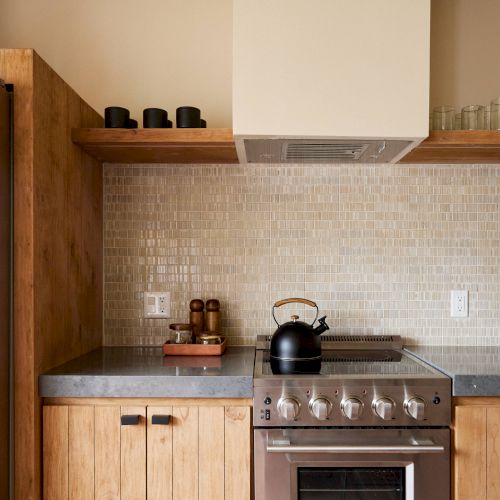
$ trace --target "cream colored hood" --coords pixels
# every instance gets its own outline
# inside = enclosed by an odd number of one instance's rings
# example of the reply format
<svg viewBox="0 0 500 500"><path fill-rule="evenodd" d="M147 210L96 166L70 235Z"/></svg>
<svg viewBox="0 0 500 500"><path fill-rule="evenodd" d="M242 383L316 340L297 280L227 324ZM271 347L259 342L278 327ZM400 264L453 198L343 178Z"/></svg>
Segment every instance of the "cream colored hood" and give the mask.
<svg viewBox="0 0 500 500"><path fill-rule="evenodd" d="M233 128L240 162L273 163L395 162L425 138L428 132L430 0L234 0L233 65Z"/></svg>

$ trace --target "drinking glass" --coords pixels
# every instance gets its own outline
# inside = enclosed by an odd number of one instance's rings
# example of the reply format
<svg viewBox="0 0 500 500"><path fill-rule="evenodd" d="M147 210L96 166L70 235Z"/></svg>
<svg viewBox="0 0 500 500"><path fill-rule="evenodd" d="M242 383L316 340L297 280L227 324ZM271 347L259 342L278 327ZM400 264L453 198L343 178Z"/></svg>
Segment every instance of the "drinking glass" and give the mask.
<svg viewBox="0 0 500 500"><path fill-rule="evenodd" d="M488 105L484 107L484 129L489 130L490 128L491 107L491 106L492 105Z"/></svg>
<svg viewBox="0 0 500 500"><path fill-rule="evenodd" d="M490 129L493 130L500 130L500 98L495 98L497 99L492 100L490 106Z"/></svg>
<svg viewBox="0 0 500 500"><path fill-rule="evenodd" d="M455 113L454 128L456 130L461 130L462 128L462 122L461 124L462 117L461 113L457 113L456 115Z"/></svg>
<svg viewBox="0 0 500 500"><path fill-rule="evenodd" d="M436 106L433 111L433 130L453 130L454 122L455 110L453 106Z"/></svg>
<svg viewBox="0 0 500 500"><path fill-rule="evenodd" d="M462 108L462 130L479 130L484 129L484 106L478 105L469 105Z"/></svg>

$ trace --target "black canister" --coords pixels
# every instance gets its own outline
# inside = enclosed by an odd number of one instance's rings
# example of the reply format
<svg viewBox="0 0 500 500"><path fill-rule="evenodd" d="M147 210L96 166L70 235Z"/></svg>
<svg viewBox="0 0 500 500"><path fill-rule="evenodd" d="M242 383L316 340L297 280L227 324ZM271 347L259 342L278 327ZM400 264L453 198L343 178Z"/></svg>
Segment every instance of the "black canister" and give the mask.
<svg viewBox="0 0 500 500"><path fill-rule="evenodd" d="M207 128L207 124L206 120L202 119L200 120L201 124L200 123L201 128Z"/></svg>
<svg viewBox="0 0 500 500"><path fill-rule="evenodd" d="M173 128L173 123L172 121L167 119L166 122L167 123L163 126L166 128Z"/></svg>
<svg viewBox="0 0 500 500"><path fill-rule="evenodd" d="M177 108L176 113L176 122L177 128L201 128L201 112L199 108L188 106L185 106Z"/></svg>
<svg viewBox="0 0 500 500"><path fill-rule="evenodd" d="M130 118L130 113L128 109L121 107L114 106L105 108L105 128L128 128L128 122Z"/></svg>
<svg viewBox="0 0 500 500"><path fill-rule="evenodd" d="M168 121L168 114L166 110L158 108L148 108L143 110L143 128L165 128Z"/></svg>
<svg viewBox="0 0 500 500"><path fill-rule="evenodd" d="M127 124L126 128L131 129L136 129L138 128L138 124L137 120L129 118L127 122Z"/></svg>

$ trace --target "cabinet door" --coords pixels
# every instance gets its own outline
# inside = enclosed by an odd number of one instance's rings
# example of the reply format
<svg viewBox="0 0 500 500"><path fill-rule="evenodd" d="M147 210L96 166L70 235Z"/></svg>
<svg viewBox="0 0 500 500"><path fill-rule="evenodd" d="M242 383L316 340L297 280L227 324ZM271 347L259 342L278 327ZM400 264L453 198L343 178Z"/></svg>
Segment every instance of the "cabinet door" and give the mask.
<svg viewBox="0 0 500 500"><path fill-rule="evenodd" d="M226 407L225 412L225 498L227 500L250 500L251 494L251 468L250 464L251 458L251 409L248 407Z"/></svg>
<svg viewBox="0 0 500 500"><path fill-rule="evenodd" d="M172 430L173 426L172 407L159 407L147 406L147 496L148 500L172 500L172 471L173 467L172 456ZM166 416L170 417L167 424L165 420Z"/></svg>
<svg viewBox="0 0 500 500"><path fill-rule="evenodd" d="M120 421L121 409L119 406L97 406L94 408L95 428L95 500L116 500L120 499L121 478L120 467L121 427Z"/></svg>
<svg viewBox="0 0 500 500"><path fill-rule="evenodd" d="M121 408L122 423L120 436L121 442L120 450L121 476L121 500L139 500L146 499L146 407L134 407L128 406ZM130 424L127 424L123 417L134 417L138 415L138 421Z"/></svg>
<svg viewBox="0 0 500 500"><path fill-rule="evenodd" d="M486 473L487 481L487 500L500 500L500 407L489 407L487 410L487 469Z"/></svg>
<svg viewBox="0 0 500 500"><path fill-rule="evenodd" d="M193 406L173 407L173 500L198 500L198 427L199 423L198 419L199 411L198 407Z"/></svg>
<svg viewBox="0 0 500 500"><path fill-rule="evenodd" d="M68 500L68 424L68 406L47 406L43 408L43 496L44 500Z"/></svg>
<svg viewBox="0 0 500 500"><path fill-rule="evenodd" d="M486 437L487 409L483 407L465 406L456 406L455 410L454 433L454 482L455 500L486 499Z"/></svg>
<svg viewBox="0 0 500 500"><path fill-rule="evenodd" d="M74 405L70 406L44 406L43 413L44 500L249 500L251 488L250 463L251 450L250 407L199 406L150 406L146 407ZM171 416L168 424L160 419L152 419L156 416ZM135 418L121 419L126 416Z"/></svg>

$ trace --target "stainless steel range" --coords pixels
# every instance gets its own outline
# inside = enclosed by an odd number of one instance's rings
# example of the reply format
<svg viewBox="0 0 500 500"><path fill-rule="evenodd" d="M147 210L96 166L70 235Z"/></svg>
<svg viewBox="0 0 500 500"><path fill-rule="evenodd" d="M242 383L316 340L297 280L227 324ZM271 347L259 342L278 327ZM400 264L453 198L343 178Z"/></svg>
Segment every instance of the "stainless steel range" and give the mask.
<svg viewBox="0 0 500 500"><path fill-rule="evenodd" d="M254 373L254 390L255 500L367 499L372 500L445 500L450 498L450 472L449 429L451 417L451 382L449 378L403 351L401 338L396 336L322 336L322 368L319 374L283 375L272 372L269 354L269 337L258 336Z"/></svg>

